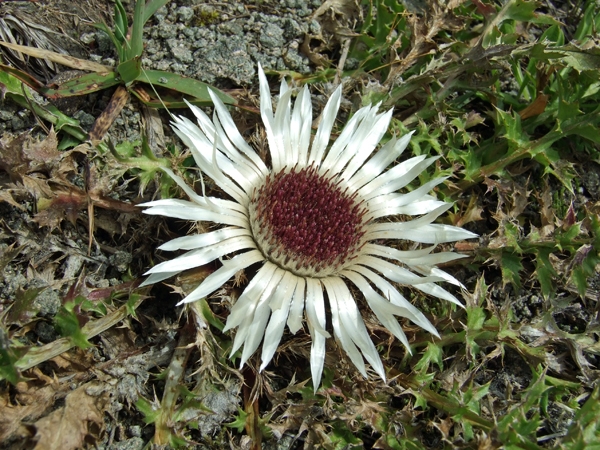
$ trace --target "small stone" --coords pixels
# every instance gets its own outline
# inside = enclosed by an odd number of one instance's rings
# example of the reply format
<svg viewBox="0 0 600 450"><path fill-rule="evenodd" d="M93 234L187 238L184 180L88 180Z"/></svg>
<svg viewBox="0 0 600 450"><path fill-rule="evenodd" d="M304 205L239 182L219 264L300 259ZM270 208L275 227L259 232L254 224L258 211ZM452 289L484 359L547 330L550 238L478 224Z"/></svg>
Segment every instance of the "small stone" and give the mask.
<svg viewBox="0 0 600 450"><path fill-rule="evenodd" d="M132 254L124 251L117 251L109 257L109 263L114 267L121 273L123 273L127 271L131 262L132 262Z"/></svg>
<svg viewBox="0 0 600 450"><path fill-rule="evenodd" d="M92 32L94 33L83 33L80 37L80 41L85 44L92 44L96 39L96 33Z"/></svg>
<svg viewBox="0 0 600 450"><path fill-rule="evenodd" d="M284 63L285 62L286 66L293 70L301 72L309 72L308 59L300 54L297 49L297 43L294 42L295 46L291 45L287 52L284 53L283 58Z"/></svg>
<svg viewBox="0 0 600 450"><path fill-rule="evenodd" d="M182 46L171 47L171 52L174 58L182 62L186 63L190 63L194 62L194 57L193 59L192 53L190 49Z"/></svg>
<svg viewBox="0 0 600 450"><path fill-rule="evenodd" d="M242 21L238 20L234 20L220 24L218 28L220 32L229 34L242 36L244 33L244 25Z"/></svg>
<svg viewBox="0 0 600 450"><path fill-rule="evenodd" d="M179 8L178 9L176 13L178 20L184 23L188 23L193 18L194 14L194 10L189 7L183 6Z"/></svg>
<svg viewBox="0 0 600 450"><path fill-rule="evenodd" d="M73 116L73 118L79 121L81 125L85 127L90 126L95 122L95 117L90 114L85 112L86 111L78 110Z"/></svg>
<svg viewBox="0 0 600 450"><path fill-rule="evenodd" d="M14 111L11 111L3 109L1 110L0 111L0 120L7 121L11 120L14 116Z"/></svg>
<svg viewBox="0 0 600 450"><path fill-rule="evenodd" d="M102 62L105 65L111 67L116 67L117 65L117 63L115 59L110 57L106 58L104 58Z"/></svg>
<svg viewBox="0 0 600 450"><path fill-rule="evenodd" d="M227 36L213 43L199 48L194 54L194 60L197 65L197 72L194 76L203 80L209 83L213 83L218 78L229 78L240 84L248 84L252 82L255 76L255 63L250 57L247 51L245 40L243 36Z"/></svg>
<svg viewBox="0 0 600 450"><path fill-rule="evenodd" d="M110 38L105 32L101 31L97 31L95 34L95 38L96 42L98 45L98 50L101 52L108 52L113 50L113 44Z"/></svg>
<svg viewBox="0 0 600 450"><path fill-rule="evenodd" d="M45 316L52 316L56 315L62 303L58 292L53 289L49 288L40 292L35 299L34 304L40 315Z"/></svg>
<svg viewBox="0 0 600 450"><path fill-rule="evenodd" d="M283 36L283 30L276 25L270 23L265 26L262 34L260 35L259 40L262 45L269 48L281 48L285 44L285 40Z"/></svg>
<svg viewBox="0 0 600 450"><path fill-rule="evenodd" d="M13 130L16 131L21 130L25 128L25 124L23 120L16 116L13 116L11 120L11 125Z"/></svg>
<svg viewBox="0 0 600 450"><path fill-rule="evenodd" d="M35 332L37 335L39 340L43 343L47 343L52 342L58 338L58 335L54 327L47 322L42 320L41 320L36 323Z"/></svg>
<svg viewBox="0 0 600 450"><path fill-rule="evenodd" d="M309 31L311 34L318 35L321 33L321 26L319 22L313 19L309 21Z"/></svg>
<svg viewBox="0 0 600 450"><path fill-rule="evenodd" d="M285 37L289 40L301 35L306 31L306 27L302 27L297 21L289 18L283 20L283 28Z"/></svg>
<svg viewBox="0 0 600 450"><path fill-rule="evenodd" d="M120 442L115 442L109 447L113 450L141 450L145 444L144 440L140 437L137 436Z"/></svg>
<svg viewBox="0 0 600 450"><path fill-rule="evenodd" d="M177 30L176 26L171 24L165 23L163 23L157 27L158 35L160 38L165 39L172 39L176 37L177 35Z"/></svg>

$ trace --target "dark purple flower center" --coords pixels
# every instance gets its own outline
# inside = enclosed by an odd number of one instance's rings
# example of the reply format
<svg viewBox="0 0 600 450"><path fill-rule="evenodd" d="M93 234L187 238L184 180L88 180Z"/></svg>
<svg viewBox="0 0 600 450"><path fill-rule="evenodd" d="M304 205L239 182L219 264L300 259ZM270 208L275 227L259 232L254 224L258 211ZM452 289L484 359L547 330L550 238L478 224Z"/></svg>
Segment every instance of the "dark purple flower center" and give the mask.
<svg viewBox="0 0 600 450"><path fill-rule="evenodd" d="M267 258L276 263L301 275L324 276L328 275L354 257L363 243L365 209L354 195L350 195L339 187L339 182L319 174L313 166L299 170L284 170L268 177L263 185L255 194L250 207L250 216L253 230L257 243Z"/></svg>

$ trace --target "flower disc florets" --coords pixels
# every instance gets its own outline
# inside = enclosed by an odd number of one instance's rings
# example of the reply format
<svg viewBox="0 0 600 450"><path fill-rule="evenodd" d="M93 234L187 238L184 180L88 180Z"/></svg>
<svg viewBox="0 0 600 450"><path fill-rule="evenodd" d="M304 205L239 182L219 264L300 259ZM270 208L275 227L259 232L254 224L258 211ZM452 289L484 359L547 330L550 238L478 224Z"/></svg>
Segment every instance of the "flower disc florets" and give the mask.
<svg viewBox="0 0 600 450"><path fill-rule="evenodd" d="M324 277L333 274L355 258L363 243L365 209L355 194L351 195L340 187L334 178L319 174L314 167L285 169L275 174L269 175L262 186L256 191L251 201L249 211L251 227L257 244L267 259L285 269L302 276Z"/></svg>

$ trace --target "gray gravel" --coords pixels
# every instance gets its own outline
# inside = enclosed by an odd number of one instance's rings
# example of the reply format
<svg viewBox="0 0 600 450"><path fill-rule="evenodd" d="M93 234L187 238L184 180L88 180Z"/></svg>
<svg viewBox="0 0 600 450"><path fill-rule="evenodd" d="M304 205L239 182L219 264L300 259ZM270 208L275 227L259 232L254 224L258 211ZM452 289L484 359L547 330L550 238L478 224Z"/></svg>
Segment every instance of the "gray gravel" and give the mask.
<svg viewBox="0 0 600 450"><path fill-rule="evenodd" d="M247 86L256 82L256 64L261 63L265 69L288 70L306 73L310 71L308 58L301 54L299 49L306 33L320 29L319 23L310 18L312 11L322 3L318 0L308 2L297 0L263 1L256 6L235 2L228 4L214 2L186 1L181 0L159 9L147 25L145 31L145 51L143 59L143 67L170 71L192 77L211 84L231 84ZM81 36L82 41L96 44L96 52L90 58L110 65L116 64L110 42L105 34L99 31L92 35L86 34Z"/></svg>
<svg viewBox="0 0 600 450"><path fill-rule="evenodd" d="M256 85L257 77L256 69L259 62L266 70L288 70L307 74L313 70L308 58L299 50L306 34L318 34L321 29L321 24L310 16L322 4L322 0L265 0L251 4L239 1L219 2L212 0L177 0L158 10L145 26L143 68L165 70L192 77L220 88L245 87ZM83 48L89 51L88 59L115 67L118 62L113 44L105 33L89 26L78 33L77 37ZM27 110L6 101L0 105L0 132L21 132L36 126L35 117ZM103 109L108 99L105 91L88 96L89 101L66 113L79 120L84 129L89 130L98 112ZM128 140L139 139L139 118L126 108L116 122L111 134L118 128L117 137L125 135ZM129 10L133 9L133 0L123 2ZM95 111L88 110L93 105Z"/></svg>

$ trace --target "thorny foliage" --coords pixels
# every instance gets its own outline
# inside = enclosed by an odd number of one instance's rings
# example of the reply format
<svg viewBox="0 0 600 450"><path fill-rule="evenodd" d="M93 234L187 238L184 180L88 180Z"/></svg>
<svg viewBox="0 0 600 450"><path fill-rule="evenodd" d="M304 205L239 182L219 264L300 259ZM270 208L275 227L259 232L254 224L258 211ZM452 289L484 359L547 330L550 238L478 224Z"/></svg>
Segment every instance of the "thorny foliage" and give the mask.
<svg viewBox="0 0 600 450"><path fill-rule="evenodd" d="M191 180L196 176L179 144L166 146L159 158L143 143L118 142L111 153L100 153L89 144L64 138L78 135L77 122L64 115L52 115L55 128L39 139L25 134L0 141L0 296L3 308L0 335L0 440L6 448L78 448L95 444L105 448L118 442L204 448L365 448L592 448L599 444L598 325L600 242L600 111L600 50L597 45L600 14L594 2L556 5L510 0L502 6L478 1L429 1L423 9L409 10L393 0L327 1L312 16L321 23L321 35L308 36L302 48L316 66L313 74L290 74L297 83L316 83L314 89L329 89L327 82L344 80L345 97L358 99L348 112L363 104L380 101L395 110L391 134L417 129L411 144L413 153L443 155L434 173L423 174L420 183L443 174L452 176L438 194L456 202L448 221L481 234L479 244L458 243L455 249L471 256L464 264L448 267L465 285L465 311L412 294L412 300L431 318L442 337L438 340L404 323L414 354L409 356L373 317L364 317L389 371L387 383L359 378L333 342L328 349L323 385L316 395L308 384L309 335L285 336L274 362L260 375L254 361L241 373L227 357L233 337L221 332L231 302L251 274L242 274L214 296L176 312L172 305L215 268L211 266L186 273L166 288L136 289L143 271L154 262L154 240L183 233L178 223L141 219L133 205L142 197L177 194L166 178L158 178L159 167L174 167ZM9 73L1 72L3 93L49 120ZM237 120L251 131L257 118L239 112Z"/></svg>

